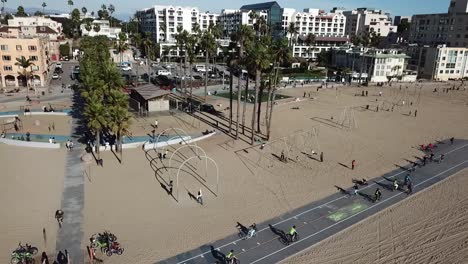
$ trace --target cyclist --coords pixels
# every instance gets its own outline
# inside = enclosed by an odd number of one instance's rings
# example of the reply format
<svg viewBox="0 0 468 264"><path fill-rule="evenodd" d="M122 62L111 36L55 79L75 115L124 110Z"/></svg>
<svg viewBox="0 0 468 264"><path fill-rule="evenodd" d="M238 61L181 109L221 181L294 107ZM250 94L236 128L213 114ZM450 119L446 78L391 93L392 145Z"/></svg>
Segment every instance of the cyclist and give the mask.
<svg viewBox="0 0 468 264"><path fill-rule="evenodd" d="M398 181L395 179L393 183L394 190L398 190L399 184L398 186Z"/></svg>
<svg viewBox="0 0 468 264"><path fill-rule="evenodd" d="M237 258L235 257L234 253L234 250L231 250L226 256L226 260L230 262L227 263L232 263L233 260Z"/></svg>
<svg viewBox="0 0 468 264"><path fill-rule="evenodd" d="M254 237L257 231L257 228L255 223L254 223L249 227L248 236L249 238L253 237L253 235Z"/></svg>
<svg viewBox="0 0 468 264"><path fill-rule="evenodd" d="M59 211L58 209L55 213L55 217L59 224L60 226L63 222L64 213L63 211L59 209Z"/></svg>
<svg viewBox="0 0 468 264"><path fill-rule="evenodd" d="M290 230L289 234L290 236L290 240L292 241L295 237L297 234L296 227L297 226L293 225Z"/></svg>

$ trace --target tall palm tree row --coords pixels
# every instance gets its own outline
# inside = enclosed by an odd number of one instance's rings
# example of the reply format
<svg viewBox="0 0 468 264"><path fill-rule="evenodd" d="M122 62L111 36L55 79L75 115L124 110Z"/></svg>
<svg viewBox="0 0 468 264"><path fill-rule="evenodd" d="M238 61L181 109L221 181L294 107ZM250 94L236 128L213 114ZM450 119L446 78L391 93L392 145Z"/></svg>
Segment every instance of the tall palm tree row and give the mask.
<svg viewBox="0 0 468 264"><path fill-rule="evenodd" d="M216 39L218 39L221 35L221 30L219 26L210 25L206 31L202 32L200 38L199 36L201 49L205 52L205 69L206 67L205 81L204 100L206 101L207 96L208 76L209 66L209 62L210 56L215 55L217 51L218 45Z"/></svg>
<svg viewBox="0 0 468 264"><path fill-rule="evenodd" d="M114 47L120 55L120 63L124 62L123 61L123 54L129 47L129 45L127 43L127 36L125 33L121 32L118 37L117 41L114 43Z"/></svg>
<svg viewBox="0 0 468 264"><path fill-rule="evenodd" d="M85 102L84 114L87 126L96 139L96 151L98 155L98 159L100 158L99 149L102 134L107 135L113 135L116 139L116 149L120 154L120 160L122 163L122 137L129 133L129 128L131 124L131 116L128 111L128 99L122 90L124 83L119 72L111 60L109 52L110 42L106 37L87 37L82 40L81 44L84 54L80 61L81 79L82 77L81 95Z"/></svg>

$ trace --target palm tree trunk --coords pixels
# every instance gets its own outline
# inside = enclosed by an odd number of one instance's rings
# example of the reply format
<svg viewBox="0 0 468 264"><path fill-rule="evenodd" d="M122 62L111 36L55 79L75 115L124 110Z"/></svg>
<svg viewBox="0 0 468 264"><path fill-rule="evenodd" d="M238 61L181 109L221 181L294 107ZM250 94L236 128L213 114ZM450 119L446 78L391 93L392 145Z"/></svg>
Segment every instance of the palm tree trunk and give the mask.
<svg viewBox="0 0 468 264"><path fill-rule="evenodd" d="M241 78L239 78L238 81L238 86L237 93L238 91L237 100L236 117L236 141L239 137L239 131L240 115L240 111L241 93L242 93L241 86ZM232 79L232 75L231 73L231 77ZM242 70L241 71L242 73ZM242 77L242 74L241 75Z"/></svg>
<svg viewBox="0 0 468 264"><path fill-rule="evenodd" d="M272 118L273 114L273 110L275 102L276 96L276 87L273 88L272 99L270 105L270 111L268 124L267 129L267 140L270 140L271 130Z"/></svg>
<svg viewBox="0 0 468 264"><path fill-rule="evenodd" d="M263 92L265 87L263 83L262 85L261 83L259 91L257 95L258 96L260 97L259 100L255 100L258 102L257 119L257 133L261 133L261 125L260 127L261 121L261 110L262 102Z"/></svg>
<svg viewBox="0 0 468 264"><path fill-rule="evenodd" d="M96 159L100 160L100 131L98 131L100 130L96 131L96 141L97 141L95 145L95 150L97 154L98 158Z"/></svg>
<svg viewBox="0 0 468 264"><path fill-rule="evenodd" d="M245 136L245 122L246 110L248 94L249 80L249 76L247 75L246 85L244 95L243 111L242 118L242 132Z"/></svg>
<svg viewBox="0 0 468 264"><path fill-rule="evenodd" d="M208 80L208 76L209 60L209 53L210 52L206 51L206 56L205 60L206 58L205 69L206 69L205 76L205 82L204 99L206 103L207 97L207 92Z"/></svg>
<svg viewBox="0 0 468 264"><path fill-rule="evenodd" d="M193 75L192 64L191 61L189 65L190 69L190 98L191 104L193 100L192 101L193 97L192 99L193 93Z"/></svg>
<svg viewBox="0 0 468 264"><path fill-rule="evenodd" d="M187 103L187 89L186 85L187 87L186 77L187 61L187 55L185 52L184 59L184 77L183 75L184 81L184 94L185 100Z"/></svg>
<svg viewBox="0 0 468 264"><path fill-rule="evenodd" d="M259 69L256 69L256 77L255 84L256 82L255 91L254 105L252 115L251 130L252 128L251 139L251 143L253 146L255 139L255 125L257 108L258 94L259 89L260 85L260 77L261 73Z"/></svg>
<svg viewBox="0 0 468 264"><path fill-rule="evenodd" d="M229 115L229 133L231 133L232 125L232 119L233 115L232 111L233 93L233 74L230 74L229 91L229 100L230 104Z"/></svg>
<svg viewBox="0 0 468 264"><path fill-rule="evenodd" d="M265 123L267 128L268 128L269 116L269 110L271 98L272 93L272 89L271 82L272 82L271 77L271 73L270 75L270 80L268 84L268 94L266 103L265 116Z"/></svg>

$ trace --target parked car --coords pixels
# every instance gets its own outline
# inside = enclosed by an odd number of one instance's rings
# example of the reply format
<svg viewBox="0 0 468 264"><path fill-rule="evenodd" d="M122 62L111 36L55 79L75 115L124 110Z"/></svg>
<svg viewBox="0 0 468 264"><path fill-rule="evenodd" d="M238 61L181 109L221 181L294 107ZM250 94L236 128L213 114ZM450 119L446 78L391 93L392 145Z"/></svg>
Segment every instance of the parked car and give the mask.
<svg viewBox="0 0 468 264"><path fill-rule="evenodd" d="M203 104L201 105L200 106L200 111L209 113L215 115L223 115L223 113L222 112L215 109L213 105L209 104Z"/></svg>
<svg viewBox="0 0 468 264"><path fill-rule="evenodd" d="M57 73L53 73L52 78L53 79L55 79L53 80L59 79L60 75Z"/></svg>
<svg viewBox="0 0 468 264"><path fill-rule="evenodd" d="M58 67L58 69L62 69L63 67L62 63L61 62L57 62L55 66L56 70Z"/></svg>
<svg viewBox="0 0 468 264"><path fill-rule="evenodd" d="M166 70L162 69L163 70L158 70L157 73L157 75L161 75L166 76L172 75L170 74L172 73Z"/></svg>
<svg viewBox="0 0 468 264"><path fill-rule="evenodd" d="M159 64L155 62L153 62L149 65L151 65L151 67L155 67L159 66Z"/></svg>
<svg viewBox="0 0 468 264"><path fill-rule="evenodd" d="M133 69L129 66L125 65L120 65L119 68L124 71L129 71Z"/></svg>

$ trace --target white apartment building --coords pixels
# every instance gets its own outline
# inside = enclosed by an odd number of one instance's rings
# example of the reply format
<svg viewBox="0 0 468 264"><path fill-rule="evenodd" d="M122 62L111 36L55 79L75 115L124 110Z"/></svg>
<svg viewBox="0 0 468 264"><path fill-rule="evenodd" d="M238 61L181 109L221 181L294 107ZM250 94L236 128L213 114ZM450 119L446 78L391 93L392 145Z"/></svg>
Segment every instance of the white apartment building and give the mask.
<svg viewBox="0 0 468 264"><path fill-rule="evenodd" d="M238 30L241 25L247 25L253 27L255 20L250 19L251 10L229 9L223 9L221 13L218 18L218 22L223 30L223 34L227 37L234 33ZM258 12L260 16L267 20L268 18L267 12Z"/></svg>
<svg viewBox="0 0 468 264"><path fill-rule="evenodd" d="M170 6L166 6L156 5L156 6L138 11L137 16L139 19L141 31L150 33L157 42L164 42L175 43L175 37L177 33L177 29L180 25L185 30L192 34L194 26L198 24L202 30L208 28L209 23L215 23L217 19L217 15L208 13L200 14L198 8L194 7Z"/></svg>
<svg viewBox="0 0 468 264"><path fill-rule="evenodd" d="M13 27L20 27L33 26L48 27L52 29L58 33L59 34L61 34L63 29L62 24L53 20L52 19L40 16L33 16L31 17L14 17L13 19L9 19L8 22L8 26Z"/></svg>
<svg viewBox="0 0 468 264"><path fill-rule="evenodd" d="M350 36L362 36L366 32L375 32L381 36L385 37L391 32L397 32L397 26L393 26L392 19L388 13L384 13L382 10L378 10L365 8L359 8L355 10L347 11L343 12L347 19L346 26L346 34Z"/></svg>
<svg viewBox="0 0 468 264"><path fill-rule="evenodd" d="M88 31L86 28L86 24L82 24L80 25L80 29L82 33L82 36L92 36L90 37L99 36L105 36L111 39L116 39L118 38L120 33L121 33L121 28L115 27L110 27L109 21L107 20L94 20L91 24L91 29Z"/></svg>
<svg viewBox="0 0 468 264"><path fill-rule="evenodd" d="M305 9L301 12L298 12L294 9L288 8L284 8L283 13L282 28L285 34L289 38L294 38L293 51L293 56L314 60L316 60L318 53L329 50L332 47L338 47L349 43L349 37L345 34L346 18L344 15L342 10L333 9L329 14L322 10L309 8ZM315 44L311 47L306 45L305 40L308 34L313 34L315 37ZM295 25L299 32L297 36L293 36L287 33L291 22Z"/></svg>
<svg viewBox="0 0 468 264"><path fill-rule="evenodd" d="M214 14L207 11L207 12L199 14L199 21L200 29L203 30L207 30L210 25L216 25L218 20L219 14Z"/></svg>
<svg viewBox="0 0 468 264"><path fill-rule="evenodd" d="M468 48L460 47L448 47L445 45L440 45L436 47L425 47L423 52L421 52L422 55L419 73L421 78L443 81L452 80L459 80L468 77Z"/></svg>
<svg viewBox="0 0 468 264"><path fill-rule="evenodd" d="M355 47L351 48L347 47L343 48L332 49L332 63L334 67L342 69L350 69L353 80L350 81L356 81L354 77L361 75L367 77L368 82L387 82L391 80L401 80L405 78L406 62L409 57L405 54L398 50L392 49L387 50L381 49L371 49L360 47Z"/></svg>

